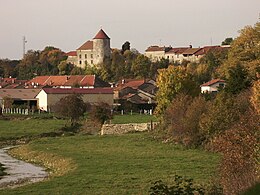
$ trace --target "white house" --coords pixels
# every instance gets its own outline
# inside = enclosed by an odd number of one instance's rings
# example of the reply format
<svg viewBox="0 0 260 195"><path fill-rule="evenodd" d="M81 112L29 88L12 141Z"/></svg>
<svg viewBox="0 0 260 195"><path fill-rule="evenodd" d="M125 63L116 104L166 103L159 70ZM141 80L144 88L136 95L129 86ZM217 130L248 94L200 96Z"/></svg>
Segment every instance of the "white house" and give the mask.
<svg viewBox="0 0 260 195"><path fill-rule="evenodd" d="M218 90L218 88L226 86L225 85L225 80L218 79L214 79L210 81L205 83L200 86L201 88L201 93L206 93L217 92Z"/></svg>

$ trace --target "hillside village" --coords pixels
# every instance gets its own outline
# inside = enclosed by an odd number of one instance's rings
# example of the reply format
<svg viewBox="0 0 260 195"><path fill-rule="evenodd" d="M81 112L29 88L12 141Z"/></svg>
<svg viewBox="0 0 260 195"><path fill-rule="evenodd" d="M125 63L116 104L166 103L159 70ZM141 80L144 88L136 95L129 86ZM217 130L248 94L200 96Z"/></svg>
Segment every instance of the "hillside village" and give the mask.
<svg viewBox="0 0 260 195"><path fill-rule="evenodd" d="M36 110L51 111L51 108L62 96L71 94L72 92L82 94L89 103L96 103L103 100L116 109L129 111L133 110L137 112L147 112L152 113L156 106L156 101L155 96L158 89L155 81L156 77L140 79L128 79L124 78L114 83L104 81L98 76L94 74L92 75L56 75L36 76L29 80L22 80L10 77L6 78L0 78L0 106L5 110L4 99L7 97L13 99L15 108L21 106ZM103 29L100 29L91 41L89 40L84 43L75 51L66 52L66 63L82 69L89 68L93 68L100 69L100 64L104 63L106 59L111 59L115 49L110 48L110 38ZM145 51L144 56L148 57L151 61L155 63L165 59L170 64L180 65L185 62L198 63L208 52L226 52L230 47L228 44L223 46L206 46L201 48L183 47L174 48L170 47L149 46ZM225 84L224 80L219 81L215 79L201 85L201 92L216 92L219 85ZM50 95L56 96L56 101L52 102ZM57 94L63 94L61 97ZM51 90L48 88L54 88Z"/></svg>
<svg viewBox="0 0 260 195"><path fill-rule="evenodd" d="M143 55L135 49L131 49L130 42L126 41L121 48L110 48L110 36L101 28L93 38L84 42L74 51L64 52L58 48L47 46L41 51L28 51L21 60L0 60L0 142L1 146L20 145L10 150L10 154L17 158L45 166L48 177L37 184L31 185L27 183L29 179L20 182L28 185L13 189L1 188L16 185L17 182L1 183L3 177L9 177L9 169L5 167L7 163L14 162L7 159L0 166L0 193L21 194L82 194L148 194L214 194L219 195L259 193L260 185L259 163L260 79L260 21L253 26L246 26L235 39L227 37L220 45L195 48L191 46L183 47L148 46ZM0 157L7 152L0 150Z"/></svg>

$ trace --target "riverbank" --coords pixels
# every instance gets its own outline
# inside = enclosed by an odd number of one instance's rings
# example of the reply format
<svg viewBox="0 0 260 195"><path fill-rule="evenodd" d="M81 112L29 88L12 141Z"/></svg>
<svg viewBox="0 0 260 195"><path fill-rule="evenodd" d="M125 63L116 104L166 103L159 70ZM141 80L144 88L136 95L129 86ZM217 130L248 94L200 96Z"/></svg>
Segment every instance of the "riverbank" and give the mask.
<svg viewBox="0 0 260 195"><path fill-rule="evenodd" d="M11 188L23 185L30 183L38 182L44 180L48 175L44 168L16 159L10 156L7 152L10 148L2 148L4 149L0 149L0 161L3 165L5 169L5 173L6 173L0 180L0 188L2 188L11 187Z"/></svg>

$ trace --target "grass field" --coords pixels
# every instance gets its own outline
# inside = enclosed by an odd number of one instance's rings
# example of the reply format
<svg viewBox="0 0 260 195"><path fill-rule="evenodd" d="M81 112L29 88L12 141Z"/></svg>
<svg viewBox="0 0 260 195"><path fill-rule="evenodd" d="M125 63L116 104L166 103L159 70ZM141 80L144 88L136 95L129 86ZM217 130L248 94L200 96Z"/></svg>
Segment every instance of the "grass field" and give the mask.
<svg viewBox="0 0 260 195"><path fill-rule="evenodd" d="M0 120L0 140L12 138L15 138L23 136L28 136L37 135L43 133L51 132L56 130L62 127L67 122L64 120L44 119L30 119L28 120Z"/></svg>
<svg viewBox="0 0 260 195"><path fill-rule="evenodd" d="M157 118L153 115L148 115L140 114L142 115L134 113L133 115L128 114L122 115L114 115L114 116L111 122L114 124L118 124L133 123L143 123L150 122L151 120L155 122L156 120L157 122Z"/></svg>
<svg viewBox="0 0 260 195"><path fill-rule="evenodd" d="M165 144L151 139L147 133L137 133L118 136L79 136L52 138L44 138L33 141L29 145L30 150L47 153L51 159L54 156L60 156L66 159L72 159L76 168L62 176L58 177L53 177L43 182L32 184L14 189L10 189L0 190L0 194L95 194L147 194L152 182L161 179L166 182L170 182L174 174L178 174L184 176L194 178L195 182L203 182L207 183L212 177L215 177L215 172L219 157L215 154L199 150L186 150L178 146L169 144Z"/></svg>

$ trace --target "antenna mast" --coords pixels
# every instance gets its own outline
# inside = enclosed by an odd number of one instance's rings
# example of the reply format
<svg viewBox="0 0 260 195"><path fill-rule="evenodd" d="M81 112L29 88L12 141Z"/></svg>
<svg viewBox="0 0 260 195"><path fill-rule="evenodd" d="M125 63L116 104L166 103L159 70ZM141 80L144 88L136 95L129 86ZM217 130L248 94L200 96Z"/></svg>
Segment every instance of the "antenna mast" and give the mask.
<svg viewBox="0 0 260 195"><path fill-rule="evenodd" d="M26 38L27 37L23 36L23 58L25 55L25 46L27 42Z"/></svg>

